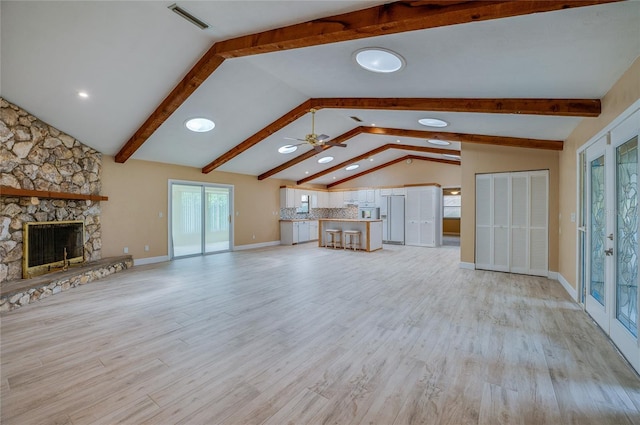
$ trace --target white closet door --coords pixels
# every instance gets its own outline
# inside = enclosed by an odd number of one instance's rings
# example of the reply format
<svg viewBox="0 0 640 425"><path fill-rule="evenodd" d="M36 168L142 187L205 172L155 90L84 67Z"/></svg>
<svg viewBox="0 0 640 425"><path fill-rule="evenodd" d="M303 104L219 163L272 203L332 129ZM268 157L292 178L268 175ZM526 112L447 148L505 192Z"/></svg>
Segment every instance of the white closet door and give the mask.
<svg viewBox="0 0 640 425"><path fill-rule="evenodd" d="M476 262L476 268L487 269L491 268L492 258L491 254L492 250L492 185L492 176L488 174L476 175L476 238L475 242Z"/></svg>
<svg viewBox="0 0 640 425"><path fill-rule="evenodd" d="M515 173L511 177L511 271L515 273L528 273L529 267L529 234L528 230L529 224L529 180L527 174Z"/></svg>
<svg viewBox="0 0 640 425"><path fill-rule="evenodd" d="M431 188L424 188L419 191L420 217L420 245L435 247L435 221L435 198L434 200L435 191Z"/></svg>
<svg viewBox="0 0 640 425"><path fill-rule="evenodd" d="M548 276L548 171L530 172L530 216L529 239L529 270L528 274L544 276Z"/></svg>
<svg viewBox="0 0 640 425"><path fill-rule="evenodd" d="M510 263L509 247L510 229L509 197L510 174L497 174L492 176L493 184L493 221L492 225L493 239L493 249L492 270L503 271L509 271Z"/></svg>
<svg viewBox="0 0 640 425"><path fill-rule="evenodd" d="M476 175L476 268L490 270L547 276L548 272L548 170L541 171Z"/></svg>

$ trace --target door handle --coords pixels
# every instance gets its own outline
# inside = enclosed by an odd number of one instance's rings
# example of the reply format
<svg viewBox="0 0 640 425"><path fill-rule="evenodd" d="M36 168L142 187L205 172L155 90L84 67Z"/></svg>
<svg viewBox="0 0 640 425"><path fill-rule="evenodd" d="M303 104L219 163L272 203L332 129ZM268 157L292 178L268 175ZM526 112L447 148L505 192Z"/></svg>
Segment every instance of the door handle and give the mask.
<svg viewBox="0 0 640 425"><path fill-rule="evenodd" d="M606 237L611 240L613 240L614 236L613 233L610 234Z"/></svg>
<svg viewBox="0 0 640 425"><path fill-rule="evenodd" d="M607 257L608 256L612 256L613 254L613 248L610 248L604 251Z"/></svg>

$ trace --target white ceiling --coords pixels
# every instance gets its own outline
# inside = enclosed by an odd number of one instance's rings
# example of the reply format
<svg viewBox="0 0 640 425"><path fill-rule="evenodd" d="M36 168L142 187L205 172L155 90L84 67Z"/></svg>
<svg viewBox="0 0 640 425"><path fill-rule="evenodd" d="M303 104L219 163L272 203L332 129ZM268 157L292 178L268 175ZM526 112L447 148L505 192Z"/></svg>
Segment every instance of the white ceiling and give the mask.
<svg viewBox="0 0 640 425"><path fill-rule="evenodd" d="M640 2L633 1L452 26L226 60L149 139L132 158L202 167L311 97L451 97L601 98L640 54ZM377 1L197 1L177 3L213 27L202 32L166 8L174 1L108 2L86 1L1 1L1 45L0 92L3 97L105 154L115 155L164 98L215 41L381 4ZM425 130L416 120L425 116L439 117L452 124L443 131L555 140L566 139L581 118L514 115L322 109L316 115L316 132L335 137L359 125ZM282 137L304 137L311 128L308 114L220 167L220 171L260 175L307 150L307 146L290 155L277 154L277 147L290 143ZM327 168L390 142L428 146L426 140L362 134L347 142L348 148L333 148L325 152L337 158L331 164L319 165L315 157L273 176L296 181ZM352 56L357 49L373 46L394 50L405 58L407 66L398 73L387 75L368 73L355 65ZM327 184L412 152L389 150L351 172L339 171L312 182ZM203 115L216 121L216 129L206 134L190 133L184 126L185 119ZM91 98L78 99L77 91L86 90ZM365 120L360 125L349 118L352 114Z"/></svg>

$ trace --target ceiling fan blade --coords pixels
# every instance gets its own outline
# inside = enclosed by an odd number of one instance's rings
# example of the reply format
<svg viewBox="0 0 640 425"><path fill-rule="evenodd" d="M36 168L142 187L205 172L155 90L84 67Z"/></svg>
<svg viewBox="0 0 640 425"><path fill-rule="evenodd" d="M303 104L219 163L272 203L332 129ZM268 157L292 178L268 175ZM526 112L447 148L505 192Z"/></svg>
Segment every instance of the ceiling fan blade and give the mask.
<svg viewBox="0 0 640 425"><path fill-rule="evenodd" d="M345 144L333 142L329 141L330 142L326 142L325 145L337 147L347 147L347 145Z"/></svg>
<svg viewBox="0 0 640 425"><path fill-rule="evenodd" d="M325 140L330 138L331 137L325 134L321 134L316 137L316 140L321 141Z"/></svg>
<svg viewBox="0 0 640 425"><path fill-rule="evenodd" d="M284 137L283 139L288 140L300 141L305 142L306 140L304 139L288 137Z"/></svg>
<svg viewBox="0 0 640 425"><path fill-rule="evenodd" d="M315 147L314 145L314 150L317 152L322 152L323 150L322 146L318 145L316 145Z"/></svg>

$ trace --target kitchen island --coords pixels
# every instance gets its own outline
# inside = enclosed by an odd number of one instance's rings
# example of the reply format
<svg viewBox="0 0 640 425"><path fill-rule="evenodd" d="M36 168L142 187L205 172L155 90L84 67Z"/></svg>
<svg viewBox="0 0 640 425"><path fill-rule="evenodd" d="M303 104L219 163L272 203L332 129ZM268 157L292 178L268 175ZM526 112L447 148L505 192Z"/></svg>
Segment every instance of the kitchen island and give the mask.
<svg viewBox="0 0 640 425"><path fill-rule="evenodd" d="M326 236L325 229L336 229L344 231L349 230L357 230L361 232L360 241L360 249L369 252L382 249L382 220L378 219L319 219L319 246L324 246Z"/></svg>

